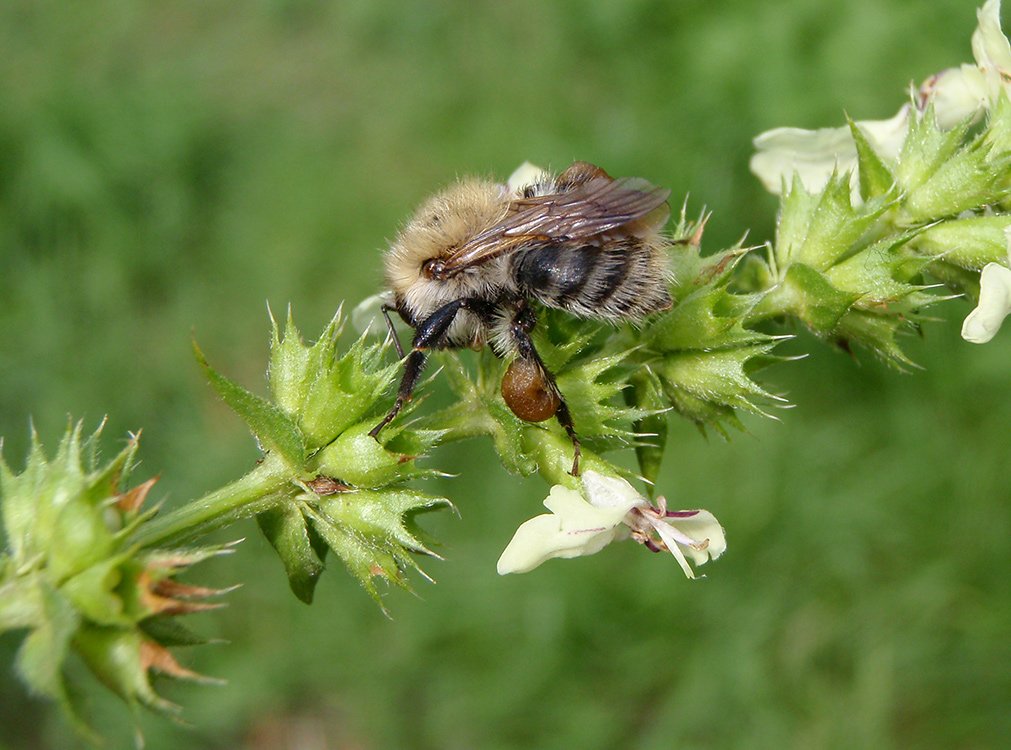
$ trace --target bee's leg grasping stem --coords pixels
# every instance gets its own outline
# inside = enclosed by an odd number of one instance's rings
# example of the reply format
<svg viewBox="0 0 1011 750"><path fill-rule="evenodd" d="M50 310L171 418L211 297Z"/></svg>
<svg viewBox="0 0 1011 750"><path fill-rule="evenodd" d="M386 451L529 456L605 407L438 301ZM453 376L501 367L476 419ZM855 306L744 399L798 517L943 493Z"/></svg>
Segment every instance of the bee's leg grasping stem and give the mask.
<svg viewBox="0 0 1011 750"><path fill-rule="evenodd" d="M522 299L512 320L510 330L517 346L518 357L532 361L540 368L546 382L558 397L560 403L554 417L563 428L573 445L573 462L570 472L571 476L579 476L579 463L581 455L580 442L576 433L571 415L566 402L558 387L553 375L545 365L534 347L530 334L536 324L536 314Z"/></svg>
<svg viewBox="0 0 1011 750"><path fill-rule="evenodd" d="M575 477L579 476L579 463L581 455L581 449L580 442L576 433L569 410L565 401L562 398L556 415L556 419L565 430L573 445L573 461L570 474Z"/></svg>
<svg viewBox="0 0 1011 750"><path fill-rule="evenodd" d="M424 367L428 349L445 346L448 331L458 311L469 306L470 300L465 298L453 301L438 309L417 326L411 349L404 363L404 370L397 397L391 410L377 426L370 431L369 436L376 438L381 430L395 418L406 402L410 400Z"/></svg>
<svg viewBox="0 0 1011 750"><path fill-rule="evenodd" d="M376 438L381 430L393 420L402 408L405 402L409 401L422 372L426 358L426 350L415 347L408 355L404 364L404 372L394 405L380 423L369 432L370 437Z"/></svg>

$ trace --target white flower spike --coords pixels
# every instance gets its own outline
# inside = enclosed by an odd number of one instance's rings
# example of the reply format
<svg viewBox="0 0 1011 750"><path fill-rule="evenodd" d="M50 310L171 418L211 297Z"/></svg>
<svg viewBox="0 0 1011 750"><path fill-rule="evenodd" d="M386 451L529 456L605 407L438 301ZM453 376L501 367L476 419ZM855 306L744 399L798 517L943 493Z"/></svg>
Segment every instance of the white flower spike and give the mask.
<svg viewBox="0 0 1011 750"><path fill-rule="evenodd" d="M788 189L792 175L796 172L807 190L814 192L824 188L832 174L851 172L855 196L859 198L859 184L856 178L857 151L849 126L815 130L787 127L777 128L760 134L753 141L756 151L750 162L750 168L770 192L779 194L785 184ZM892 119L876 121L861 121L856 124L880 156L893 159L898 155L908 130L910 107L906 104Z"/></svg>
<svg viewBox="0 0 1011 750"><path fill-rule="evenodd" d="M568 558L594 554L614 540L630 536L653 551L669 550L690 579L695 575L688 558L697 565L720 556L726 548L724 531L713 515L705 510L667 511L665 500L661 497L656 508L643 497L625 480L588 471L583 474L584 495L560 485L554 486L544 504L552 513L538 516L521 525L500 558L497 569L500 574L528 572L547 560L556 557Z"/></svg>
<svg viewBox="0 0 1011 750"><path fill-rule="evenodd" d="M1008 266L997 263L989 263L983 268L980 279L980 293L978 306L964 319L961 334L963 339L972 343L982 344L990 341L999 330L1003 321L1011 312L1011 246L1011 228L1005 230L1008 252Z"/></svg>
<svg viewBox="0 0 1011 750"><path fill-rule="evenodd" d="M1011 45L1000 27L1000 0L989 0L977 11L978 25L972 37L972 47L975 63L947 69L928 78L915 93L916 109L922 112L931 104L938 124L941 128L949 129L995 105L1003 93L1011 97ZM853 176L854 200L859 200L858 185L856 178L856 149L848 126L833 129L807 130L796 128L779 128L762 133L754 141L756 152L750 163L751 170L769 191L778 194L785 183L788 188L795 172L809 191L817 191L823 188L834 171L839 173L850 171ZM907 134L912 108L907 103L889 120L861 121L856 123L881 158L893 161L899 154Z"/></svg>

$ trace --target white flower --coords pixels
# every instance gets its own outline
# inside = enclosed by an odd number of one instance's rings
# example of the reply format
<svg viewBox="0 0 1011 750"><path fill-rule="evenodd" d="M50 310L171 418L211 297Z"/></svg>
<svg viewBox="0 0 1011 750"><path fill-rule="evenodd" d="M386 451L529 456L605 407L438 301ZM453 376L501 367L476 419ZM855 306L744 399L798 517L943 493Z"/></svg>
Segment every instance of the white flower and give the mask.
<svg viewBox="0 0 1011 750"><path fill-rule="evenodd" d="M388 328L382 316L382 305L392 305L393 301L391 292L386 291L366 298L351 311L351 324L356 331L363 334L367 333L374 336L388 336Z"/></svg>
<svg viewBox="0 0 1011 750"><path fill-rule="evenodd" d="M980 279L980 292L978 305L964 320L961 332L962 338L969 342L980 344L988 342L996 335L1003 321L1011 312L1011 246L1011 227L1005 230L1008 251L1008 266L997 263L989 263L983 268Z"/></svg>
<svg viewBox="0 0 1011 750"><path fill-rule="evenodd" d="M932 103L939 127L949 129L995 105L1003 92L1011 96L1011 47L1000 26L1000 0L989 0L977 12L978 26L971 39L975 63L945 70L927 79L916 93L916 110L923 111ZM808 130L796 128L779 128L762 133L753 141L757 151L750 163L751 169L770 192L779 194L785 181L788 188L794 171L808 190L817 191L824 187L833 172L850 171L853 177L854 199L859 200L856 166L856 149L848 126L834 129ZM905 139L912 108L906 104L892 119L856 122L879 155L886 160L897 158Z"/></svg>
<svg viewBox="0 0 1011 750"><path fill-rule="evenodd" d="M832 174L850 171L854 187L858 192L858 183L855 168L857 161L857 151L849 126L839 128L827 128L816 130L783 127L764 132L753 140L757 152L750 161L750 168L769 191L778 194L785 184L788 190L793 173L797 173L808 191L819 191L825 186ZM910 107L906 104L892 119L875 121L861 121L856 124L880 156L892 159L898 155L908 130Z"/></svg>
<svg viewBox="0 0 1011 750"><path fill-rule="evenodd" d="M697 565L720 556L726 548L724 531L713 515L705 510L667 511L665 500L661 497L656 508L623 479L603 475L593 471L583 473L584 495L561 485L554 486L543 504L552 512L531 519L521 525L499 559L497 569L500 574L528 572L549 559L556 557L568 558L594 554L614 540L629 536L654 551L669 550L690 579L695 577L688 556Z"/></svg>
<svg viewBox="0 0 1011 750"><path fill-rule="evenodd" d="M506 182L510 193L517 194L525 187L529 185L535 184L550 176L549 172L525 160L511 175Z"/></svg>
<svg viewBox="0 0 1011 750"><path fill-rule="evenodd" d="M1002 93L1011 94L1011 45L1001 29L1000 18L1000 0L989 0L977 11L978 25L972 37L972 47L975 64L964 64L956 68L947 69L925 81L919 92L924 105L928 100L933 102L939 125L943 128L950 128L969 118L978 116L982 111L995 105Z"/></svg>

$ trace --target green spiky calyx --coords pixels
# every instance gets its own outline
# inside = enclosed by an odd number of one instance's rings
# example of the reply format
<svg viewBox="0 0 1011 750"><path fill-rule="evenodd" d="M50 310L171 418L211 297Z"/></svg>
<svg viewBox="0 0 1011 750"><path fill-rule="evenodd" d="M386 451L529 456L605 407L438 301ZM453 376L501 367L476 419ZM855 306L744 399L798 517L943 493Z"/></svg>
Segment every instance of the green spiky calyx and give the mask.
<svg viewBox="0 0 1011 750"><path fill-rule="evenodd" d="M817 335L848 348L853 344L867 348L889 363L901 367L912 364L900 346L900 334L916 329L930 306L958 294L978 297L978 272L985 264L1006 258L1005 229L1011 225L1011 217L1003 210L1011 185L1008 176L1011 165L1011 105L1003 96L982 128L974 132L968 122L947 131L940 127L930 106L922 114L913 109L900 154L892 160L877 153L857 123L849 123L857 154L856 197L848 174L834 174L821 191L807 191L797 178L782 199L776 240L757 275L768 281L758 285L764 296L751 315L753 324L774 316L796 317Z"/></svg>
<svg viewBox="0 0 1011 750"><path fill-rule="evenodd" d="M136 435L112 461L100 465L96 448L101 428L84 440L80 424L69 428L53 458L48 458L35 435L23 472L15 473L0 458L0 502L7 545L0 569L0 630L27 630L17 658L17 670L30 689L59 703L82 733L95 740L95 733L80 717L80 692L69 688L65 665L72 653L81 658L95 676L133 708L144 706L164 713L178 710L153 691L150 675L155 672L182 679L206 679L179 665L168 648L205 642L179 622L177 617L219 605L206 601L225 592L182 583L176 577L201 560L230 551L230 547L140 550L132 540L133 533L150 521L154 511L141 510L154 480L126 489L138 443Z"/></svg>
<svg viewBox="0 0 1011 750"><path fill-rule="evenodd" d="M342 353L337 352L344 321L339 310L315 343L305 343L289 314L283 333L273 324L268 378L272 399L256 396L216 372L197 349L197 355L211 383L226 403L245 421L264 452L263 466L271 466L280 480L269 494L269 507L256 507L258 524L280 557L294 593L303 601L310 603L328 551L333 551L377 602L381 600L374 579L380 578L406 588L405 570L417 567L413 554L434 555L413 529L413 519L419 512L450 505L447 500L403 487L406 481L435 474L417 463L440 439L444 432L410 427L404 415L374 438L369 433L390 405L384 397L398 374L399 363L389 361L388 348L359 337Z"/></svg>

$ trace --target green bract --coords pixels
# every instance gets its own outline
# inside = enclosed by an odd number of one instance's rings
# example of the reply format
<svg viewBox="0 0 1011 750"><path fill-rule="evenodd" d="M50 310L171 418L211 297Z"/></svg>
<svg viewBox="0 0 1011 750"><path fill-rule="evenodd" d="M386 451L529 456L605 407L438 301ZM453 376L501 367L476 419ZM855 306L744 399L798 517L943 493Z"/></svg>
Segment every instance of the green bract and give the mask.
<svg viewBox="0 0 1011 750"><path fill-rule="evenodd" d="M164 712L178 709L153 692L150 677L153 670L176 678L205 679L178 664L167 648L204 642L174 618L217 605L203 601L225 592L181 583L175 577L199 561L231 551L229 547L165 548L140 550L131 535L150 520L153 512L140 510L154 480L125 490L138 442L134 435L119 454L105 465L98 462L97 443L101 428L84 440L80 423L68 429L55 455L49 459L35 435L23 472L15 473L0 459L0 506L8 546L0 565L0 630L27 630L17 658L17 670L31 690L59 702L81 732L94 740L96 736L81 716L79 691L69 687L65 664L72 653L80 657L98 679L132 707L142 705Z"/></svg>
<svg viewBox="0 0 1011 750"><path fill-rule="evenodd" d="M590 554L626 534L655 552L666 547L691 577L690 557L697 565L725 551L723 528L707 510L669 511L662 495L653 503L627 481L638 479L605 456L614 450L634 448L641 478L650 483L658 477L673 412L705 430L741 426L740 413L762 414L784 400L758 378L765 365L791 360L776 349L800 327L848 352L862 347L898 367L911 365L900 338L926 321L927 307L963 295L979 302L963 326L962 337L980 344L993 338L1011 310L1011 49L999 28L999 2L988 0L974 42L976 64L934 75L890 120L854 122L822 131L778 129L759 137L752 168L780 198L776 237L764 245L702 253L706 215L690 222L683 211L670 236L671 306L631 325L609 326L540 307L533 340L568 405L582 447L581 476L572 476L573 442L554 418L532 425L510 411L500 391L508 363L484 352L436 352L442 374L418 389L447 388L453 399L439 411L426 411L414 400L375 438L369 434L388 411L401 366L388 344L363 335L341 346L343 318L339 310L315 342L304 342L289 314L283 330L272 320L267 397L254 394L218 373L196 347L197 360L214 389L248 426L262 452L247 475L161 516L140 509L153 481L125 489L137 446L136 437L109 463L97 462L96 435L84 441L79 426L69 429L54 457L47 457L35 436L24 470L16 474L0 459L0 511L7 546L0 558L0 629L25 631L16 667L28 688L58 702L87 733L64 667L71 653L130 705L175 710L151 688L152 670L181 678L200 678L177 663L168 648L202 642L177 617L215 605L204 601L222 592L178 582L178 573L231 547L180 547L212 530L252 517L277 552L295 596L309 603L331 552L381 605L377 578L405 588L417 555L434 555L413 522L419 513L450 505L447 499L419 491L413 484L437 473L422 463L430 451L448 441L486 436L508 472L540 475L553 486L547 505L552 512L526 523L500 564L502 572L529 570L548 558Z"/></svg>
<svg viewBox="0 0 1011 750"><path fill-rule="evenodd" d="M260 468L271 467L273 485L263 487L267 507L252 505L260 527L282 560L294 594L309 604L329 550L333 551L378 603L380 599L374 580L378 576L406 588L405 568L417 568L411 554L433 554L408 528L415 513L449 504L448 500L403 488L405 481L437 473L417 466L417 461L442 438L444 431L412 428L404 416L381 433L378 441L368 434L388 408L384 395L396 377L400 365L388 357L389 347L368 342L363 334L342 353L337 352L343 319L339 310L315 343L304 343L289 313L283 335L273 323L269 370L270 400L255 395L215 372L197 349L197 357L217 393L245 421L265 454Z"/></svg>

